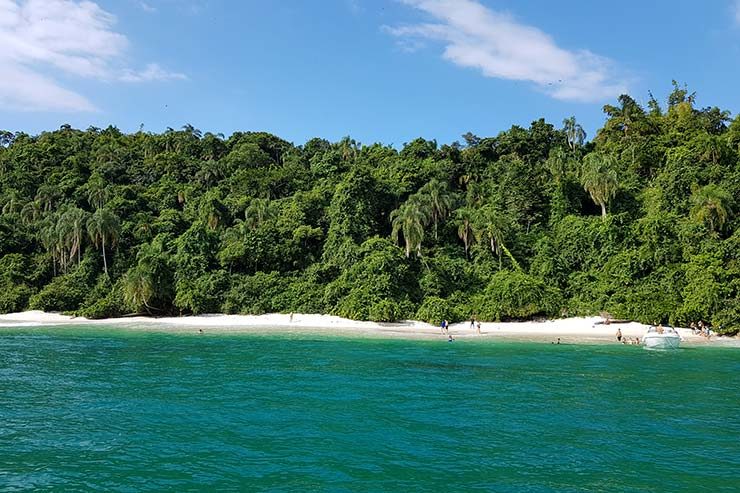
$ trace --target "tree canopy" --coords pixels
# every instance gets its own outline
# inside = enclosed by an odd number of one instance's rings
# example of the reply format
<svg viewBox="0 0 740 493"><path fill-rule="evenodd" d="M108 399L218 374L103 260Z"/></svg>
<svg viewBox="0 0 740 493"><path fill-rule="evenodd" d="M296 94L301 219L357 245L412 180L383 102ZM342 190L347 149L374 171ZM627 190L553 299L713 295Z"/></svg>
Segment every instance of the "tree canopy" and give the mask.
<svg viewBox="0 0 740 493"><path fill-rule="evenodd" d="M317 138L298 146L265 132L237 132L228 137L201 131L189 125L161 133L123 133L114 127L79 130L67 126L37 135L0 130L0 312L39 309L73 312L94 318L132 313L167 314L205 313L322 312L360 319L393 320L408 318L461 320L476 316L483 320L607 313L640 321L684 324L701 319L728 333L740 330L740 119L716 107L697 107L697 96L676 83L664 107L651 96L646 108L627 94L605 107L606 121L589 142L574 116L558 127L539 119L526 128L516 126L488 138L465 133L462 145L417 139L398 149L377 143L366 146L348 137L334 143Z"/></svg>

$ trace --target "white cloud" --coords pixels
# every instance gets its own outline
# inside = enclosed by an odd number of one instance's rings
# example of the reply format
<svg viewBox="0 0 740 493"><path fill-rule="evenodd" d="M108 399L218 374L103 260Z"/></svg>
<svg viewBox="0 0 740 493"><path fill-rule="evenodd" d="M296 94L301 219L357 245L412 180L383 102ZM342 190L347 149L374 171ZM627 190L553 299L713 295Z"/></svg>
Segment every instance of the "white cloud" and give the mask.
<svg viewBox="0 0 740 493"><path fill-rule="evenodd" d="M736 24L740 25L740 0L735 0L733 5L733 9L734 17Z"/></svg>
<svg viewBox="0 0 740 493"><path fill-rule="evenodd" d="M149 63L144 70L139 72L128 69L124 71L120 78L121 81L128 82L142 82L157 81L180 80L185 80L188 78L185 74L166 71L156 63Z"/></svg>
<svg viewBox="0 0 740 493"><path fill-rule="evenodd" d="M151 5L146 2L142 1L141 0L138 4L140 9L148 13L153 13L157 11L157 9Z"/></svg>
<svg viewBox="0 0 740 493"><path fill-rule="evenodd" d="M407 48L410 40L432 40L445 44L443 58L457 65L480 70L483 75L487 77L530 82L549 95L559 100L589 102L603 100L627 92L626 83L613 75L613 62L586 50L572 51L560 48L550 36L537 28L521 23L508 14L494 11L473 0L399 0L404 3L432 17L434 22L392 27L384 27L386 31L399 38Z"/></svg>
<svg viewBox="0 0 740 493"><path fill-rule="evenodd" d="M126 36L113 30L116 18L90 0L0 0L0 65L2 72L0 79L0 105L21 110L93 111L96 107L84 96L61 86L57 79L50 74L62 72L72 76L109 81L158 81L184 78L183 74L169 73L156 64L150 64L141 72L123 66L123 60L130 43Z"/></svg>

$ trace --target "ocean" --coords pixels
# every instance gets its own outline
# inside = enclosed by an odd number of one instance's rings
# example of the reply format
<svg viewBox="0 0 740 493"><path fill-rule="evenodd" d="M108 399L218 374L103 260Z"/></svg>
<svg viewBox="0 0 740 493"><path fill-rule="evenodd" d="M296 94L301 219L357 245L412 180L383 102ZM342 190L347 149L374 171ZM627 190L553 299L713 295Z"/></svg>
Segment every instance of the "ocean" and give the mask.
<svg viewBox="0 0 740 493"><path fill-rule="evenodd" d="M670 352L648 351L632 345L577 345L489 340L419 341L298 335L171 334L89 326L56 328L4 328L0 333L0 491L260 491L279 492L408 491L579 492L740 492L740 352L737 348L692 347Z"/></svg>

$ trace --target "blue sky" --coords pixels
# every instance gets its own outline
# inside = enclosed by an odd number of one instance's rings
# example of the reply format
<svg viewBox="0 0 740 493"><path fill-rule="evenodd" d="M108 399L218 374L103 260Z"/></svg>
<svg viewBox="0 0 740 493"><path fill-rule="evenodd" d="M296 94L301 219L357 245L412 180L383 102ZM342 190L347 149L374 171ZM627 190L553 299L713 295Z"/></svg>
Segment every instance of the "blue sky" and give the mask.
<svg viewBox="0 0 740 493"><path fill-rule="evenodd" d="M267 130L298 144L317 136L336 141L347 134L364 143L381 142L398 146L419 136L449 143L469 131L482 136L494 135L514 124L526 125L540 116L559 126L564 118L574 114L591 135L605 121L601 108L625 91L644 103L650 90L663 101L674 78L698 92L699 105L717 105L734 113L740 111L740 0L624 0L616 2L529 0L273 0L101 0L82 2L67 0L0 0L0 129L35 133L69 123L77 127L116 125L124 131L159 131L189 123L205 131L229 133L239 130Z"/></svg>

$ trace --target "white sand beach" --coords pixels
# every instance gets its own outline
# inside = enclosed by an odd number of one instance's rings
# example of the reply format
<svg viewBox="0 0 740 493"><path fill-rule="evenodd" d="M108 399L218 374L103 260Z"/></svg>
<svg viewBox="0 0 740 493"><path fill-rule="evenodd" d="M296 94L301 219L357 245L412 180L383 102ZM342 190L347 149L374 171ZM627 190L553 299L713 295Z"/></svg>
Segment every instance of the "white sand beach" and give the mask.
<svg viewBox="0 0 740 493"><path fill-rule="evenodd" d="M86 325L95 326L115 326L135 330L197 333L200 329L209 333L301 333L413 339L439 339L444 337L439 327L417 321L406 321L391 323L383 323L356 321L334 316L317 314L211 315L154 318L150 317L133 317L96 320L38 311L27 311L19 313L0 315L0 329L21 327ZM648 326L634 322L605 324L601 317L577 317L562 319L540 321L481 323L481 334L471 327L469 321L451 324L449 331L454 338L469 339L473 338L527 340L556 342L559 337L562 343L617 343L615 335L618 327L625 338L642 338ZM736 338L714 337L709 341L704 337L693 334L690 329L679 328L678 331L684 340L684 344L727 344L734 345L740 341Z"/></svg>

